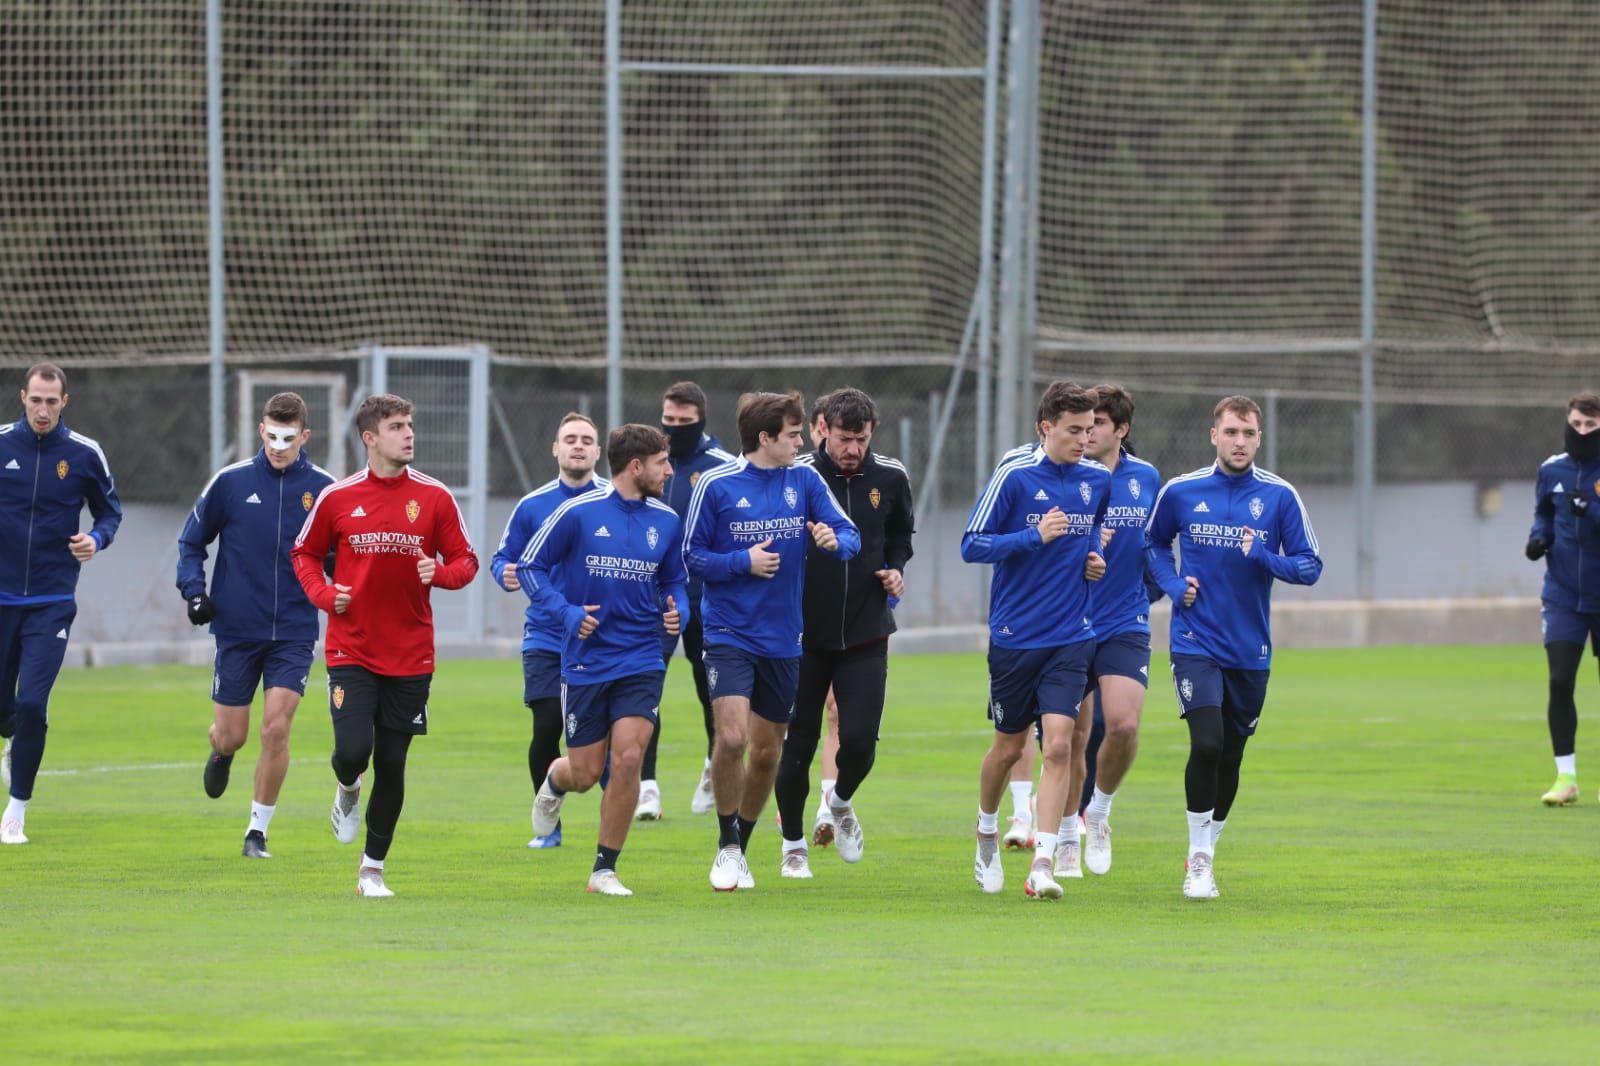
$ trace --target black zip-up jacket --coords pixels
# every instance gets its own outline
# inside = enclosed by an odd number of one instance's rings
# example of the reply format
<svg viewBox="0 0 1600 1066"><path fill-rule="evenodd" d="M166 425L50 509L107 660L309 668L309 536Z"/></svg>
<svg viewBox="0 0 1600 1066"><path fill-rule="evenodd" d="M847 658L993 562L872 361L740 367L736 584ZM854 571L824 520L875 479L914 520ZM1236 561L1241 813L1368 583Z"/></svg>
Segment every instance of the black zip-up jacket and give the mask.
<svg viewBox="0 0 1600 1066"><path fill-rule="evenodd" d="M821 650L842 650L885 638L897 629L886 591L874 572L881 569L903 570L913 554L914 512L908 473L899 461L869 451L856 475L844 476L823 449L798 459L819 471L842 509L860 530L861 550L844 562L808 543L803 603L804 647Z"/></svg>

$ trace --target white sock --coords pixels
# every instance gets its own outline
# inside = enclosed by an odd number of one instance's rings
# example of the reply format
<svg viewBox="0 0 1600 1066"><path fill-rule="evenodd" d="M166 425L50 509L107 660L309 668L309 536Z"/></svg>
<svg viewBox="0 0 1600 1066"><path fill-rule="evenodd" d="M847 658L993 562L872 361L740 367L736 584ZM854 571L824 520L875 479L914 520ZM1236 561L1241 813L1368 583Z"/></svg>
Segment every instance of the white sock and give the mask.
<svg viewBox="0 0 1600 1066"><path fill-rule="evenodd" d="M1208 810L1204 812L1186 811L1189 829L1189 854L1202 853L1209 857L1214 855L1214 848L1211 835L1212 816L1213 812Z"/></svg>
<svg viewBox="0 0 1600 1066"><path fill-rule="evenodd" d="M647 787L655 788L659 791L658 785L656 779L642 779L640 783L641 790Z"/></svg>
<svg viewBox="0 0 1600 1066"><path fill-rule="evenodd" d="M1053 862L1056 848L1056 835L1048 833L1036 833L1036 846L1034 862L1044 861Z"/></svg>
<svg viewBox="0 0 1600 1066"><path fill-rule="evenodd" d="M1214 819L1211 823L1211 840L1214 851L1216 842L1221 835L1225 826L1225 820L1218 820Z"/></svg>
<svg viewBox="0 0 1600 1066"><path fill-rule="evenodd" d="M260 832L265 836L275 811L275 805L264 805L252 802L248 832Z"/></svg>
<svg viewBox="0 0 1600 1066"><path fill-rule="evenodd" d="M29 800L21 800L14 797L9 797L3 816L0 816L0 820L9 821L24 821Z"/></svg>
<svg viewBox="0 0 1600 1066"><path fill-rule="evenodd" d="M819 778L819 791L826 801L830 797L836 785L836 779L824 778Z"/></svg>
<svg viewBox="0 0 1600 1066"><path fill-rule="evenodd" d="M375 869L381 872L384 867L384 860L378 859L376 860L363 853L360 866L364 869L369 868Z"/></svg>
<svg viewBox="0 0 1600 1066"><path fill-rule="evenodd" d="M1062 820L1058 836L1061 841L1074 847L1078 845L1080 838L1080 824L1076 814L1068 814Z"/></svg>
<svg viewBox="0 0 1600 1066"><path fill-rule="evenodd" d="M1010 786L1013 808L1013 816L1031 818L1030 802L1032 790L1032 781L1011 781Z"/></svg>
<svg viewBox="0 0 1600 1066"><path fill-rule="evenodd" d="M1114 798L1115 793L1105 793L1097 785L1093 791L1091 800L1086 811L1086 819L1090 821L1104 822L1108 820Z"/></svg>
<svg viewBox="0 0 1600 1066"><path fill-rule="evenodd" d="M359 792L361 788L361 780L359 775L354 785L347 787L341 782L336 782L339 789L347 794L353 794Z"/></svg>
<svg viewBox="0 0 1600 1066"><path fill-rule="evenodd" d="M804 838L792 841L787 839L782 839L782 852L785 856L792 852L806 852L808 849L807 841Z"/></svg>
<svg viewBox="0 0 1600 1066"><path fill-rule="evenodd" d="M852 809L852 801L849 799L840 799L835 792L828 795L828 804L831 810L836 816L848 812Z"/></svg>
<svg viewBox="0 0 1600 1066"><path fill-rule="evenodd" d="M991 835L997 833L998 812L984 812L980 806L977 830L980 834Z"/></svg>
<svg viewBox="0 0 1600 1066"><path fill-rule="evenodd" d="M1576 772L1575 753L1567 755L1554 757L1558 774L1562 774L1576 776Z"/></svg>

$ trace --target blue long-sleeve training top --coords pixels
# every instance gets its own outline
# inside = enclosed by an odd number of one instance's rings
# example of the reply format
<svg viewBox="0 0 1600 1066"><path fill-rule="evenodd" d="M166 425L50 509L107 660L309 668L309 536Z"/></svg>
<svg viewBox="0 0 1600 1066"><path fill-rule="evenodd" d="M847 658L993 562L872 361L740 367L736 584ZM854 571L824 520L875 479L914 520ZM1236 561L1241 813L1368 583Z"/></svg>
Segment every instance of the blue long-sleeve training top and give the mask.
<svg viewBox="0 0 1600 1066"><path fill-rule="evenodd" d="M1173 603L1170 653L1206 656L1223 667L1263 671L1271 665L1270 598L1273 579L1310 586L1318 580L1324 567L1309 516L1295 488L1283 478L1254 466L1240 474L1230 474L1216 464L1172 479L1161 491L1146 528L1147 559L1151 574ZM1194 605L1183 606L1188 576L1200 582ZM1248 557L1240 550L1246 529L1255 531L1255 542ZM1176 540L1181 557L1181 571L1174 565L1173 546Z"/></svg>
<svg viewBox="0 0 1600 1066"><path fill-rule="evenodd" d="M685 456L670 455L673 474L666 480L663 490L663 499L681 517L686 517L694 490L701 476L723 464L734 461L737 457L723 449L715 435L703 433L693 452ZM691 573L689 581L690 594L698 606L702 591L700 580Z"/></svg>
<svg viewBox="0 0 1600 1066"><path fill-rule="evenodd" d="M798 657L802 652L804 574L807 545L814 542L807 523L823 522L832 528L838 540L836 557L847 561L860 550L860 532L842 510L818 472L811 465L760 468L743 457L701 475L686 518L684 554L688 573L704 582L700 606L705 643L731 645L763 657L779 659ZM749 549L770 539L767 549L780 555L779 569L770 579L751 575Z"/></svg>
<svg viewBox="0 0 1600 1066"><path fill-rule="evenodd" d="M100 551L110 547L123 515L107 459L96 441L70 430L64 421L40 437L24 418L0 428L0 545L0 604L22 605L73 600L81 564L70 552L68 541L79 532L81 509L87 504L93 523L89 533Z"/></svg>
<svg viewBox="0 0 1600 1066"><path fill-rule="evenodd" d="M1104 466L1087 458L1063 464L1051 460L1041 444L1008 452L996 468L973 509L961 542L961 557L968 563L993 563L989 618L991 644L1001 648L1030 649L1065 646L1094 638L1097 634L1090 615L1090 584L1084 576L1088 553L1100 550L1100 531L1108 513L1111 476ZM1046 544L1036 527L1051 509L1059 509L1068 519L1067 532Z"/></svg>
<svg viewBox="0 0 1600 1066"><path fill-rule="evenodd" d="M669 596L680 615L680 624L688 620L690 607L682 555L682 526L680 516L659 499L625 499L610 485L575 496L561 505L538 530L515 569L534 611L558 624L563 634L562 679L569 685L588 685L665 669L659 636ZM585 605L598 605L596 629L586 639L576 636L586 614Z"/></svg>
<svg viewBox="0 0 1600 1066"><path fill-rule="evenodd" d="M1545 460L1537 474L1534 522L1529 537L1547 544L1546 573L1540 597L1545 604L1585 613L1600 612L1600 496L1600 457L1583 464L1564 451ZM1582 517L1572 511L1570 500L1575 494L1586 498L1591 505Z"/></svg>
<svg viewBox="0 0 1600 1066"><path fill-rule="evenodd" d="M504 574L508 566L514 571L537 531L563 503L596 488L607 488L610 483L606 478L595 477L581 486L573 488L557 477L519 499L510 517L491 561L491 572L496 583L505 588ZM559 654L565 642L565 634L558 620L539 610L531 602L525 613L522 650L540 650ZM551 579L559 586L561 571L559 564L551 571Z"/></svg>
<svg viewBox="0 0 1600 1066"><path fill-rule="evenodd" d="M1106 574L1098 581L1090 584L1090 613L1097 640L1104 640L1126 633L1150 633L1149 608L1152 595L1147 577L1144 529L1160 489L1159 471L1152 464L1123 450L1112 474L1105 528L1114 531L1111 539L1100 551L1106 562Z"/></svg>
<svg viewBox="0 0 1600 1066"><path fill-rule="evenodd" d="M284 470L275 469L262 448L252 458L219 469L201 492L178 538L177 587L186 601L207 590L204 566L210 544L221 537L208 593L217 611L209 631L216 636L244 640L316 640L319 634L319 612L307 598L293 568L289 553L318 494L336 479L302 453Z"/></svg>

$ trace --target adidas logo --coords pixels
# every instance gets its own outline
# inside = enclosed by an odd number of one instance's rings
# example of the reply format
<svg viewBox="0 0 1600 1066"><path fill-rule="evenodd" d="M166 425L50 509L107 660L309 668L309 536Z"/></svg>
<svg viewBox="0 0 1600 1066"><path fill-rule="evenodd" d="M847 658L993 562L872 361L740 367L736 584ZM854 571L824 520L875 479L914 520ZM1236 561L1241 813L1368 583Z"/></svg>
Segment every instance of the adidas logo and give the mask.
<svg viewBox="0 0 1600 1066"><path fill-rule="evenodd" d="M1202 500L1193 509L1194 513L1209 513L1209 508L1206 502Z"/></svg>
<svg viewBox="0 0 1600 1066"><path fill-rule="evenodd" d="M358 505L351 513L350 517L366 517L366 513L362 507Z"/></svg>
<svg viewBox="0 0 1600 1066"><path fill-rule="evenodd" d="M611 535L606 527L603 525L595 531L594 536L599 537L605 537L609 538Z"/></svg>
<svg viewBox="0 0 1600 1066"><path fill-rule="evenodd" d="M1564 486L1559 481L1553 489L1553 493L1564 493L1565 491ZM12 468L9 465L8 468Z"/></svg>
<svg viewBox="0 0 1600 1066"><path fill-rule="evenodd" d="M256 504L260 504L261 501L256 493L252 492L245 500L246 503Z"/></svg>
<svg viewBox="0 0 1600 1066"><path fill-rule="evenodd" d="M1141 666L1139 671L1143 676L1148 677L1149 675L1148 666Z"/></svg>
<svg viewBox="0 0 1600 1066"><path fill-rule="evenodd" d="M1012 632L1008 625L1003 625L1000 630L1000 633L1004 635L1012 635Z"/></svg>
<svg viewBox="0 0 1600 1066"><path fill-rule="evenodd" d="M1048 495L1042 488L1036 492L1034 499L1037 500L1044 501L1048 500Z"/></svg>
<svg viewBox="0 0 1600 1066"><path fill-rule="evenodd" d="M16 460L12 459L6 464L5 469L12 470L18 470L20 467Z"/></svg>
<svg viewBox="0 0 1600 1066"><path fill-rule="evenodd" d="M68 630L64 627L55 635L59 639L68 639Z"/></svg>
<svg viewBox="0 0 1600 1066"><path fill-rule="evenodd" d="M417 725L424 725L424 717L422 713L418 713L412 720L412 724Z"/></svg>
<svg viewBox="0 0 1600 1066"><path fill-rule="evenodd" d="M751 506L747 498L742 497L736 502L736 507L741 508L750 508Z"/></svg>

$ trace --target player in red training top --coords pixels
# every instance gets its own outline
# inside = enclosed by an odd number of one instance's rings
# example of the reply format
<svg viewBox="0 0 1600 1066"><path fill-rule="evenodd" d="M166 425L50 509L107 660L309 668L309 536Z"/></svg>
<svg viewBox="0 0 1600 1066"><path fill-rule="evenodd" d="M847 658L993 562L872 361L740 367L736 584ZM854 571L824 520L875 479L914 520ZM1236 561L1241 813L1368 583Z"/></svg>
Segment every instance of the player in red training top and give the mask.
<svg viewBox="0 0 1600 1066"><path fill-rule="evenodd" d="M360 776L371 762L376 777L367 808L367 836L356 888L360 896L393 896L383 880L383 868L403 803L406 758L412 736L426 734L429 687L435 666L430 590L463 588L477 574L478 562L455 498L442 483L409 467L414 453L413 405L394 395L373 395L362 402L355 419L368 455L367 467L321 491L291 552L295 571L311 602L329 615L325 643L334 743L332 762L338 783L331 817L334 835L342 843L353 842L360 825ZM335 558L332 582L324 576L324 562L330 549Z"/></svg>

